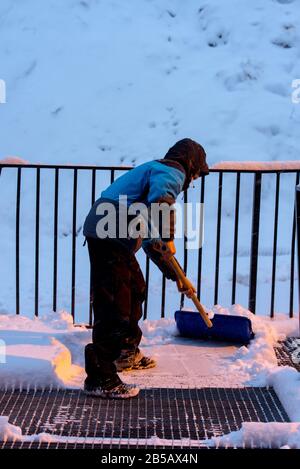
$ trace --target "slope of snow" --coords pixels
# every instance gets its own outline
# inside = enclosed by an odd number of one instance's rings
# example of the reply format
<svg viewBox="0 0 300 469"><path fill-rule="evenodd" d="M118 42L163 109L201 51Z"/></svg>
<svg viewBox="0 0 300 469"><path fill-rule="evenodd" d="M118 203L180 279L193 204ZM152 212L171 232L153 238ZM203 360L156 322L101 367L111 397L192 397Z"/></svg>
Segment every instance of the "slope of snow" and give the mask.
<svg viewBox="0 0 300 469"><path fill-rule="evenodd" d="M292 103L292 80L300 77L299 58L299 1L257 0L250 2L212 0L208 2L172 0L141 0L104 2L99 0L53 0L41 3L37 0L16 3L11 0L2 0L0 8L1 28L3 46L0 51L1 77L6 83L7 103L0 106L1 131L0 156L17 155L32 162L129 163L160 156L175 140L188 136L199 140L206 148L211 164L221 159L242 160L252 158L259 160L298 159L300 147L298 135L300 107Z"/></svg>

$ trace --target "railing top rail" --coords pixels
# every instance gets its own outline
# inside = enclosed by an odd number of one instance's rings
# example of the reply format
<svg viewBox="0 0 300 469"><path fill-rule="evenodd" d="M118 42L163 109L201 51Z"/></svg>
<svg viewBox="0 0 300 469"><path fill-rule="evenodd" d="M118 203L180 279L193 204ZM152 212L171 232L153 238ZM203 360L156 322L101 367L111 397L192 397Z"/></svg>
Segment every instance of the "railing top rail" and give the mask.
<svg viewBox="0 0 300 469"><path fill-rule="evenodd" d="M91 170L106 170L123 171L130 170L134 168L134 166L122 166L114 165L116 166L86 165L64 164L54 164L34 163L30 164L22 163L0 163L0 168L7 168L42 169L66 169ZM252 174L259 173L261 174L266 173L294 173L300 171L300 162L299 167L287 168L262 168L258 169L250 168L215 168L213 167L208 170L212 173L248 173Z"/></svg>
<svg viewBox="0 0 300 469"><path fill-rule="evenodd" d="M39 168L44 169L71 169L94 170L92 169L101 170L128 170L133 169L133 166L109 166L87 165L62 164L43 164L35 163L31 164L21 163L0 163L0 167L7 167L28 168L35 169Z"/></svg>

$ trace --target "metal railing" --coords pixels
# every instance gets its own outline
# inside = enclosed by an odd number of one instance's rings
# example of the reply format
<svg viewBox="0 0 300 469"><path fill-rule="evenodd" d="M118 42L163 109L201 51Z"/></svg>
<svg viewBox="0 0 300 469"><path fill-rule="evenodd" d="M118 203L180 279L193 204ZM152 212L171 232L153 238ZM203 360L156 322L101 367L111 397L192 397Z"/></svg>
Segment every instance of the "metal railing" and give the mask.
<svg viewBox="0 0 300 469"><path fill-rule="evenodd" d="M299 210L297 217L294 202L295 187L299 184L299 171L293 169L277 170L258 170L212 169L210 179L214 181L214 186L203 178L198 183L196 190L198 201L205 204L210 200L209 206L215 205L216 214L208 213L211 237L192 256L186 248L187 238L183 239L182 255L183 267L186 272L191 268L193 276L197 270L196 284L199 297L210 290L213 298L209 303L218 304L225 294L230 295L229 304L235 304L239 299L239 286L243 291L244 299L241 303L254 313L257 312L257 292L259 284L259 262L262 256L260 252L260 241L262 217L262 198L263 182L266 177L275 179L274 190L269 184L266 192L269 205L271 200L274 207L268 207L268 221L272 220L272 237L270 241L271 251L266 255L271 258L269 312L272 318L275 312L276 295L282 286L277 278L277 267L278 255L285 258L285 272L288 264L289 275L284 278L284 284L288 285L286 306L280 308L292 318L299 307L294 307L294 301L296 241L296 225L300 226ZM47 236L48 248L47 254L51 261L51 269L47 268L47 290L51 274L51 308L55 311L62 308L69 309L75 321L76 311L77 266L78 256L77 243L84 238L79 236L88 207L94 202L96 197L97 177L101 175L101 182L107 184L113 182L117 173L130 170L132 167L77 165L27 164L0 164L0 184L1 204L7 205L1 216L15 212L15 218L7 232L14 237L14 258L14 279L3 288L9 287L14 293L15 313L22 313L20 277L28 275L22 269L21 261L22 243L21 228L21 218L32 217L32 210L22 213L22 201L25 196L33 196L31 207L34 211L34 269L34 314L38 316L41 308L40 293L40 283L41 243ZM60 281L58 277L59 263L59 244L61 240L65 241L60 253L70 249L71 257L70 281L63 294L71 299L69 304L61 300L59 291ZM65 198L66 187L61 174L71 174L70 191L71 205L70 232L62 235L59 228L59 216L62 202ZM52 234L41 232L41 214L45 212L43 206L41 211L41 193L53 186L49 198L51 202L51 221L46 225L51 227ZM146 281L147 295L144 307L144 318L148 317L152 285L150 275L151 265L147 257L144 268ZM84 193L88 200L78 216L78 182L83 173L88 174ZM278 246L278 236L280 209L282 201L287 224L283 244L279 250ZM160 316L165 317L166 308L167 280L162 276L161 291L160 296L155 293L156 301L160 300ZM239 247L240 241L246 242L240 232L245 220L251 220L249 227L249 246L241 253ZM242 259L249 261L248 275L240 276L237 263ZM252 193L252 207L241 199L241 191L246 188L247 198ZM24 173L31 171L29 191L23 184ZM224 179L230 178L230 188L224 200ZM221 274L220 261L226 259L226 279ZM232 246L232 250L225 252L221 248L225 241ZM92 324L91 302L85 317ZM0 247L5 253L8 240L6 238L1 241ZM189 189L184 195L184 202L189 202L192 193ZM213 263L213 273L205 275L204 270ZM5 200L8 186L11 192L11 200ZM282 188L281 182L284 175L289 176ZM181 295L180 308L184 306L184 297ZM210 255L209 262L204 260L205 253ZM228 229L228 219L233 226ZM2 263L2 268L7 269L7 265ZM45 181L45 185L41 181L41 174ZM298 194L298 203L300 208L300 198ZM214 263L211 257L214 251ZM246 305L245 291L248 297ZM212 277L215 284L210 284ZM69 238L66 244L64 237ZM15 183L15 191L11 187ZM3 226L7 223L2 219ZM49 218L50 208L47 212ZM191 267L190 257L193 262Z"/></svg>

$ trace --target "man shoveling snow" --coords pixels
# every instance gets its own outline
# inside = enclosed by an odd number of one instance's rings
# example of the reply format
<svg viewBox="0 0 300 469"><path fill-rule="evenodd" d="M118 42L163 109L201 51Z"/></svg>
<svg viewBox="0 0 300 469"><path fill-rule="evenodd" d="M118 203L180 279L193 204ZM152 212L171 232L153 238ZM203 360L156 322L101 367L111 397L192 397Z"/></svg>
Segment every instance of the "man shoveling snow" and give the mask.
<svg viewBox="0 0 300 469"><path fill-rule="evenodd" d="M145 299L146 285L135 254L141 247L167 278L177 282L177 277L154 246L158 240L174 253L174 211L172 207L179 193L187 189L191 181L208 174L205 151L201 145L190 139L183 139L171 147L163 159L147 162L135 168L119 178L101 193L101 197L94 203L85 221L84 234L87 240L92 274L92 299L94 318L92 343L85 347L85 366L87 375L84 386L85 392L94 396L114 398L127 398L136 396L140 391L137 387L123 383L118 375L118 371L134 369L145 369L155 366L155 360L144 356L139 349L142 333L137 323L142 318L142 305ZM149 227L142 226L146 216L138 216L130 210L133 204L143 204L147 213L149 208L156 204L160 207L166 204L169 208L168 223L159 221L154 226L156 233L153 237L148 231L146 237L140 234ZM178 289L189 295L194 292L185 290L179 282ZM126 220L124 236L124 220Z"/></svg>

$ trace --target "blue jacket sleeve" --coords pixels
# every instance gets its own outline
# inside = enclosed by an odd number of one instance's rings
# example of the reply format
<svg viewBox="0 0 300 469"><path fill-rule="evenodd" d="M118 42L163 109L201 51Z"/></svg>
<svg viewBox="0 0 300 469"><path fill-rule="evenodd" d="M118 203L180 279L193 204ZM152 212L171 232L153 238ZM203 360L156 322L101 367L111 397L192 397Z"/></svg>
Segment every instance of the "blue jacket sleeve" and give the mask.
<svg viewBox="0 0 300 469"><path fill-rule="evenodd" d="M183 185L185 180L185 174L179 170L175 168L170 167L158 164L158 165L152 168L150 173L149 182L148 202L149 204L157 202L166 202L170 205L174 203L178 195L182 190Z"/></svg>
<svg viewBox="0 0 300 469"><path fill-rule="evenodd" d="M175 209L170 207L173 205L178 195L182 190L185 178L185 174L178 169L157 163L151 170L149 177L149 189L147 199L149 205L155 203L161 204L165 203L171 208L166 211L164 216L156 220L149 220L155 227L158 232L160 238L164 241L168 241L174 239L175 227ZM149 215L153 215L152 209Z"/></svg>

